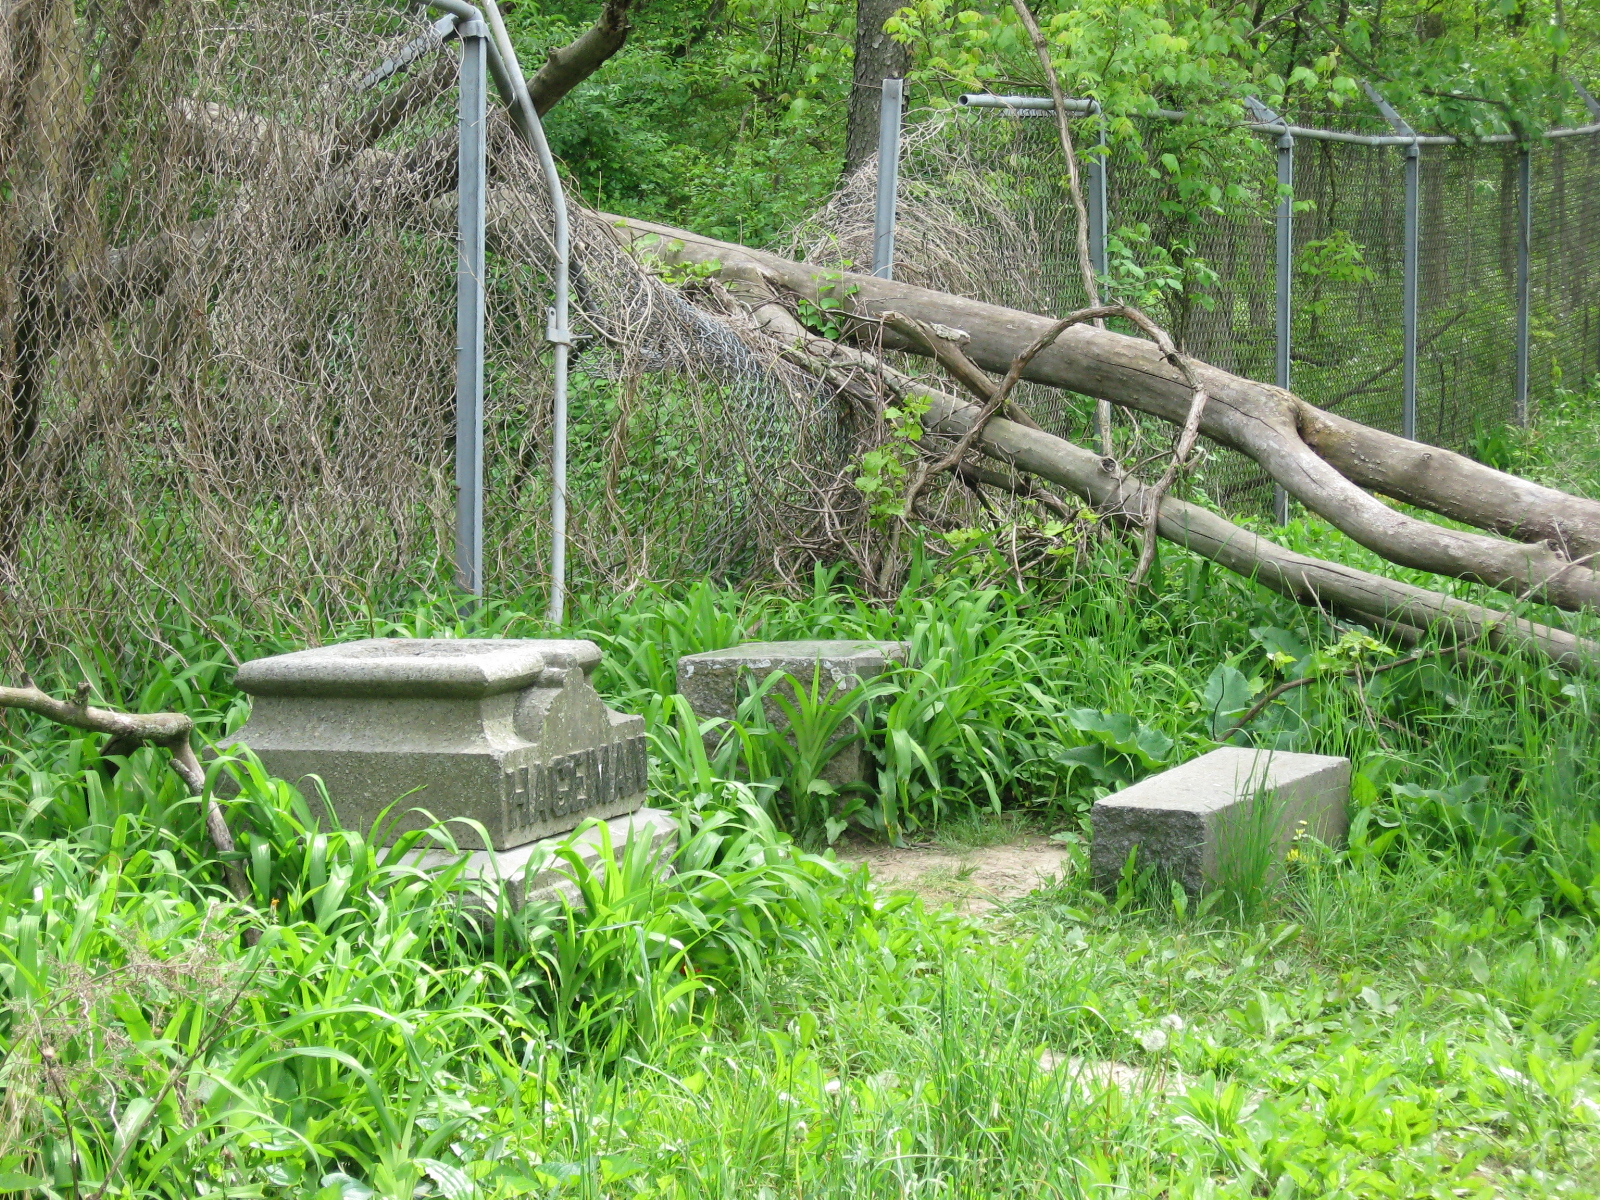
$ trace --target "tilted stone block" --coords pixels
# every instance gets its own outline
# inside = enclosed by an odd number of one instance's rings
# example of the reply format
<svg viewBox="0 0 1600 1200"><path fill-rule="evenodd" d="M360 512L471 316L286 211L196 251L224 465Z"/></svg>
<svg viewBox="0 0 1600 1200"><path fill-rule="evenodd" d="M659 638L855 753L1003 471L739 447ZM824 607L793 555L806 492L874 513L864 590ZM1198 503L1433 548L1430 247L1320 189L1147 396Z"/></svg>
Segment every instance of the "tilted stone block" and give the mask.
<svg viewBox="0 0 1600 1200"><path fill-rule="evenodd" d="M427 817L406 811L418 807L440 820L471 818L487 831L489 846L468 825L451 824L452 835L463 848L506 850L573 829L587 817L608 818L631 812L643 804L648 782L648 754L642 717L613 712L602 701L589 679L601 653L588 641L541 639L371 639L256 660L241 666L236 682L255 699L250 720L224 747L239 742L252 748L270 773L298 785L315 809L321 801L312 776L320 777L341 825L370 831L385 808L399 818L387 835L426 825Z"/></svg>
<svg viewBox="0 0 1600 1200"><path fill-rule="evenodd" d="M636 843L644 842L642 853L653 862L659 874L671 874L670 860L677 847L678 824L673 815L665 810L644 807L603 822L611 844L610 863L605 856L605 839L598 824L504 851L480 850L469 854L462 873L482 886L483 907L492 907L497 893L514 912L528 904L564 900L576 908L583 907L572 864L556 850L569 849L592 871L603 877L614 863L619 863ZM417 855L415 862L425 870L436 871L456 862L461 855L441 850L429 850Z"/></svg>
<svg viewBox="0 0 1600 1200"><path fill-rule="evenodd" d="M790 675L809 693L814 682L820 682L821 696L840 696L898 664L906 662L909 648L905 642L879 641L818 640L748 643L725 649L683 656L677 664L677 688L690 702L698 717L734 718L738 704L775 671ZM823 777L836 785L865 779L867 756L858 741L844 748L826 767ZM764 705L767 720L778 730L786 727L789 719L769 693ZM790 685L779 683L778 689L792 700L795 693Z"/></svg>
<svg viewBox="0 0 1600 1200"><path fill-rule="evenodd" d="M1296 836L1305 833L1333 846L1342 842L1348 831L1349 759L1224 746L1098 801L1092 808L1091 871L1096 888L1114 892L1131 848L1138 845L1137 866L1157 868L1195 895L1242 873L1282 864Z"/></svg>

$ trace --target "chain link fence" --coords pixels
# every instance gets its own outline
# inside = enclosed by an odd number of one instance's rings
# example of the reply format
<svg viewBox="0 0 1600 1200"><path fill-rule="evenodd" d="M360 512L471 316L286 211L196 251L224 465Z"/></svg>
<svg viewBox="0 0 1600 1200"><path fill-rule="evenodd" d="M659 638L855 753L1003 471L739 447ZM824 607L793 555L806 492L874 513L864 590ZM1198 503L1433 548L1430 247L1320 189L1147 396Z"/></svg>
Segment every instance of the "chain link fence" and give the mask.
<svg viewBox="0 0 1600 1200"><path fill-rule="evenodd" d="M15 672L65 651L138 659L175 650L174 629L229 642L244 628L313 643L339 624L374 621L421 594L452 591L457 265L457 48L434 40L405 73L368 87L374 68L427 34L420 16L353 3L113 0L86 10L41 3L6 94L7 134L0 138L0 671ZM593 211L574 206L574 354L570 400L569 563L575 589L625 590L646 581L795 573L847 535L851 521L817 498L848 488L859 430L812 378L787 367L745 313L718 310L715 295L641 268ZM543 592L550 573L551 352L545 337L552 260L550 209L539 167L497 106L490 120L484 431L485 578L491 597Z"/></svg>
<svg viewBox="0 0 1600 1200"><path fill-rule="evenodd" d="M897 277L1032 311L1062 314L1086 304L1075 247L1076 229L1054 117L1049 110L968 107L915 114L902 148L895 272ZM1313 404L1395 433L1404 432L1405 148L1295 136L1291 281L1291 388ZM1519 148L1508 144L1424 145L1419 148L1416 374L1416 437L1459 450L1518 416ZM1106 231L1112 294L1135 278L1155 316L1191 355L1264 383L1277 381L1277 176L1269 137L1265 152L1238 167L1235 179L1258 203L1228 204L1196 223L1175 190L1169 173L1123 146L1108 155ZM1600 132L1532 143L1528 407L1533 411L1558 388L1581 388L1600 368ZM1219 505L1236 512L1269 512L1273 492L1263 472L1245 457L1212 445L1198 473L1200 485ZM1089 406L1035 392L1032 409L1054 431L1083 442L1089 438ZM826 230L841 251L871 258L858 226L863 205L837 199ZM1379 117L1343 114L1296 114L1296 124L1367 136L1392 134ZM1119 417L1134 458L1160 426Z"/></svg>
<svg viewBox="0 0 1600 1200"><path fill-rule="evenodd" d="M177 650L176 628L228 642L235 629L272 629L305 642L452 586L457 149L455 50L439 45L377 88L361 82L427 28L417 17L354 3L111 0L85 9L60 2L30 6L10 65L0 161L0 650L9 671L75 646L132 659ZM716 287L622 252L600 215L576 206L570 496L573 588L622 591L647 580L798 578L814 560L848 560L889 588L898 568L855 483L862 452L889 437L874 382L822 386ZM913 123L905 148L896 276L1040 312L1067 312L1083 302L1052 120L958 111ZM537 593L550 577L550 354L545 338L552 225L539 169L498 114L491 120L486 297L485 572L488 595ZM1301 142L1295 243L1294 385L1312 401L1391 429L1400 425L1402 164L1396 151ZM1424 150L1418 383L1421 436L1455 445L1514 411L1518 164L1515 147ZM1191 226L1148 167L1119 150L1110 160L1109 233L1148 266L1183 238L1213 273L1171 290L1157 313L1192 353L1243 374L1271 380L1275 355L1271 154L1247 160L1261 205ZM1532 400L1600 368L1600 138L1541 143L1533 153ZM794 239L813 261L872 261L871 171L855 176ZM1271 492L1251 462L1216 450L1202 466L1202 486L1233 510L1264 507ZM1037 387L1018 396L1043 423L1082 443L1092 440L1092 405ZM970 492L945 479L928 508L949 529L981 519ZM1159 454L1171 433L1157 423L1122 419L1123 452Z"/></svg>

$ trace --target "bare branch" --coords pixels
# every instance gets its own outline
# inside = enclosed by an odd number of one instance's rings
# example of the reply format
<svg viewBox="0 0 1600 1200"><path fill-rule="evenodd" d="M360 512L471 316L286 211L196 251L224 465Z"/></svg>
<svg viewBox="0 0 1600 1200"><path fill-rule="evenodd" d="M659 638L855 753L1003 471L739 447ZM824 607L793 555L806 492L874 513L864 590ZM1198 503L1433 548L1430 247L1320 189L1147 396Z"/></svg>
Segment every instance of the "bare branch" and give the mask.
<svg viewBox="0 0 1600 1200"><path fill-rule="evenodd" d="M105 749L125 750L146 743L169 750L169 768L182 780L191 796L205 796L205 772L189 742L194 728L191 718L181 713L130 714L88 706L89 684L81 682L71 700L58 700L30 682L20 689L0 685L0 707L29 711L65 726L107 735L113 740ZM241 902L249 900L250 890L241 865L230 857L235 853L235 844L216 798L206 796L204 815L208 835L217 854L229 857L223 861L230 888Z"/></svg>
<svg viewBox="0 0 1600 1200"><path fill-rule="evenodd" d="M528 82L528 91L538 113L543 116L575 87L593 73L624 46L632 27L628 18L634 0L608 0L596 24L567 46L549 51L546 61Z"/></svg>

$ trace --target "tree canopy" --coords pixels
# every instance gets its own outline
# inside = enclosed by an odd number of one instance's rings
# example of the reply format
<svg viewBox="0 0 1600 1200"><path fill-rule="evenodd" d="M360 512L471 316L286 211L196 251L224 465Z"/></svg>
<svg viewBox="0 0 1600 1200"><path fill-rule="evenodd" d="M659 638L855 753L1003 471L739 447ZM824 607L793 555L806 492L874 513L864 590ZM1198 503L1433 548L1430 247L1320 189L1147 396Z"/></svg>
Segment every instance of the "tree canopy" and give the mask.
<svg viewBox="0 0 1600 1200"><path fill-rule="evenodd" d="M1151 160L1191 186L1200 208L1222 199L1231 154L1251 152L1243 140L1229 144L1246 95L1308 120L1348 124L1374 115L1359 83L1370 80L1419 130L1464 136L1531 132L1593 120L1576 83L1599 91L1600 8L1560 0L1094 0L1034 4L1067 93L1100 100L1114 138L1149 147ZM599 206L688 226L712 236L757 244L768 242L834 187L844 161L858 13L881 14L884 4L853 0L641 0L631 7L632 34L621 52L550 114L554 146ZM1044 78L1025 33L1007 0L914 0L887 19L887 31L908 49L913 104L942 106L966 90L1042 90ZM573 39L603 7L592 0L550 0L511 5L508 20L528 62ZM1185 110L1191 120L1158 133L1136 118L1160 108Z"/></svg>

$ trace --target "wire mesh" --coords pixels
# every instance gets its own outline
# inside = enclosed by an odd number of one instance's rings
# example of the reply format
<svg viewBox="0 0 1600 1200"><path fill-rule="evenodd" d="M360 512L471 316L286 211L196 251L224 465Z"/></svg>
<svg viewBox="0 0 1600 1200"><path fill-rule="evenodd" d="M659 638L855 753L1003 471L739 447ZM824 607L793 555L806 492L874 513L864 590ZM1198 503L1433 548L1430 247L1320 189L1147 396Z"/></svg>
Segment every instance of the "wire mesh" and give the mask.
<svg viewBox="0 0 1600 1200"><path fill-rule="evenodd" d="M25 8L18 55L0 75L6 129L0 133L0 636L11 668L77 642L143 655L159 632L185 623L225 641L240 623L303 641L404 602L409 592L449 588L453 506L456 50L443 45L372 90L360 81L427 26L391 9L276 0L241 7L218 0L124 0L79 11L67 0ZM710 290L670 286L622 251L596 213L574 213L576 330L571 402L570 557L574 588L793 570L817 550L818 490L834 486L856 448L847 410L778 359L778 347ZM491 125L485 434L486 585L493 596L543 588L548 550L550 390L545 330L551 227L539 168L498 114Z"/></svg>
<svg viewBox="0 0 1600 1200"><path fill-rule="evenodd" d="M1545 398L1557 387L1577 388L1600 372L1600 134L1555 139L1534 155L1532 177L1533 213L1531 300L1532 332L1530 376L1534 397Z"/></svg>
<svg viewBox="0 0 1600 1200"><path fill-rule="evenodd" d="M1075 245L1075 224L1055 122L1048 112L968 108L920 114L921 124L908 139L901 167L902 197L896 276L1000 303L1056 315L1084 304ZM1377 427L1400 433L1403 407L1404 149L1300 138L1296 142L1292 282L1292 387L1308 401ZM1418 438L1460 450L1516 414L1518 187L1515 145L1423 146L1419 173ZM1135 256L1177 247L1205 262L1215 277L1192 277L1152 311L1186 351L1218 367L1268 383L1275 381L1275 178L1271 139L1263 139L1259 159L1238 179L1255 205L1233 205L1198 224L1180 214L1166 174L1123 149L1109 156L1107 230ZM1532 147L1532 347L1529 400L1533 410L1558 387L1578 388L1600 368L1600 134L1542 140ZM1196 477L1213 500L1234 512L1269 512L1272 488L1263 472L1247 458L1212 444ZM1034 393L1035 415L1063 436L1087 437L1086 406ZM861 205L841 198L825 216L828 238L847 250L860 240ZM1296 114L1299 124L1390 133L1375 114ZM1158 427L1132 420L1124 429L1155 436Z"/></svg>

